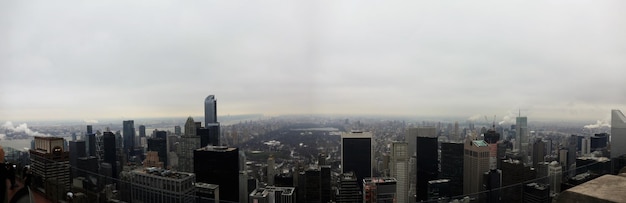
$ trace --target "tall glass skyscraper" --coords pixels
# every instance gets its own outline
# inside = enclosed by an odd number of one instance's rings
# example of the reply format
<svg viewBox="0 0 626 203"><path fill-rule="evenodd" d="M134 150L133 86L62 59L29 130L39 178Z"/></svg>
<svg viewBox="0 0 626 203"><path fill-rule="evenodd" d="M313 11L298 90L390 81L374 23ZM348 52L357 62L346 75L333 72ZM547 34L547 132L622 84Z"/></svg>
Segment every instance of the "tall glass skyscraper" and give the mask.
<svg viewBox="0 0 626 203"><path fill-rule="evenodd" d="M125 153L129 156L130 156L134 155L133 150L135 146L134 142L135 138L135 134L134 121L132 120L125 120L127 121L123 121L123 136L124 144L123 148Z"/></svg>
<svg viewBox="0 0 626 203"><path fill-rule="evenodd" d="M219 146L220 144L219 140L220 134L220 125L217 119L217 108L216 104L217 102L214 95L209 95L205 100L205 123L204 130L200 130L198 133L199 136L201 136L201 146L203 147L208 145Z"/></svg>
<svg viewBox="0 0 626 203"><path fill-rule="evenodd" d="M516 120L516 147L519 151L522 156L523 162L526 163L528 162L528 141L529 133L527 125L527 117L517 117Z"/></svg>
<svg viewBox="0 0 626 203"><path fill-rule="evenodd" d="M214 95L209 95L205 100L205 127L212 123L217 123L217 109L216 104L217 102Z"/></svg>

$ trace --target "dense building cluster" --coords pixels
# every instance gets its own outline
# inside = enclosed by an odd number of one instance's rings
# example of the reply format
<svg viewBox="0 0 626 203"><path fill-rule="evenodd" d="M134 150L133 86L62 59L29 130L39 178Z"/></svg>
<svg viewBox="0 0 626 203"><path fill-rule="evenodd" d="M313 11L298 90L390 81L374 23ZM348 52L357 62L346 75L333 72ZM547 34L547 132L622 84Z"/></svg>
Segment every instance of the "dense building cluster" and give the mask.
<svg viewBox="0 0 626 203"><path fill-rule="evenodd" d="M196 122L193 117L188 117L183 126L175 125L172 130L159 130L150 125L141 124L136 130L134 120L124 120L120 130L114 132L108 127L94 131L94 126L88 125L83 136L75 136L67 143L63 137L35 137L29 153L29 164L34 177L31 185L54 201L66 199L66 193L74 193L72 202L310 202L552 202L564 191L606 174L616 174L626 163L624 147L614 147L626 145L626 118L619 110L613 110L610 133L605 132L558 135L543 133L529 125L528 118L519 116L511 126L488 124L480 128L471 120L466 127L461 127L458 122L450 123L435 122L407 123L403 121L373 121L365 119L326 119L310 117L287 117L282 120L271 118L258 122L245 121L222 126L217 120L216 96L210 95L205 100L205 122Z"/></svg>

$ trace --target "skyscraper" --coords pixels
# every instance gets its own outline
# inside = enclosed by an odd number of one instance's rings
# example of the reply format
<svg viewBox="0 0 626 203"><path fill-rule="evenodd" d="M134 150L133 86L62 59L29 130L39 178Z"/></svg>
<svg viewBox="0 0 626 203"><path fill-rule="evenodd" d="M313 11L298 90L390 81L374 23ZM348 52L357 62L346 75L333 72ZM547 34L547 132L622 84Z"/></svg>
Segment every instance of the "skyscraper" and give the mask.
<svg viewBox="0 0 626 203"><path fill-rule="evenodd" d="M148 146L147 151L153 151L157 152L159 158L163 163L165 168L169 167L169 165L167 157L167 144L166 139L162 138L158 137L160 138L152 138L148 139Z"/></svg>
<svg viewBox="0 0 626 203"><path fill-rule="evenodd" d="M519 151L525 164L528 160L528 133L529 133L527 125L527 117L516 117L516 147Z"/></svg>
<svg viewBox="0 0 626 203"><path fill-rule="evenodd" d="M76 170L78 166L77 164L78 162L78 158L87 156L86 155L86 146L85 141L82 140L78 141L70 141L69 144L69 152L70 164L72 167L71 174L72 178L78 177L77 176L77 172Z"/></svg>
<svg viewBox="0 0 626 203"><path fill-rule="evenodd" d="M626 116L619 110L612 110L611 115L611 134L610 143L611 147L610 158L613 159L626 154L626 139Z"/></svg>
<svg viewBox="0 0 626 203"><path fill-rule="evenodd" d="M123 127L124 151L127 155L127 157L133 156L134 155L134 151L133 151L135 147L134 140L135 142L135 134L134 121L132 120L125 120L127 121L123 121Z"/></svg>
<svg viewBox="0 0 626 203"><path fill-rule="evenodd" d="M146 126L144 125L140 125L139 128L139 137L145 137L146 135Z"/></svg>
<svg viewBox="0 0 626 203"><path fill-rule="evenodd" d="M549 164L548 169L548 180L550 187L550 191L552 195L556 194L561 192L562 171L562 166L558 163L559 162L553 161Z"/></svg>
<svg viewBox="0 0 626 203"><path fill-rule="evenodd" d="M205 119L205 126L209 126L210 123L217 123L217 108L216 104L217 102L214 95L209 95L205 100L205 115L204 113Z"/></svg>
<svg viewBox="0 0 626 203"><path fill-rule="evenodd" d="M63 149L64 139L59 137L34 137L35 147L29 151L30 153L31 167L33 174L34 186L39 187L44 187L48 181L54 180L53 182L60 185L63 189L55 190L59 193L63 194L63 190L68 192L70 188L70 176L69 153Z"/></svg>
<svg viewBox="0 0 626 203"><path fill-rule="evenodd" d="M271 153L267 161L267 184L270 185L274 185L275 167L275 160L272 154Z"/></svg>
<svg viewBox="0 0 626 203"><path fill-rule="evenodd" d="M190 136L196 136L196 128L194 120L191 116L189 116L186 121L185 126L185 135Z"/></svg>
<svg viewBox="0 0 626 203"><path fill-rule="evenodd" d="M193 172L194 159L193 158L193 150L200 148L200 137L196 136L190 136L184 135L179 138L178 144L176 148L176 154L179 158L178 165L179 166L178 170L186 172Z"/></svg>
<svg viewBox="0 0 626 203"><path fill-rule="evenodd" d="M416 200L420 201L428 199L428 181L434 180L438 179L439 164L438 159L438 139L435 135L430 135L433 137L424 137L420 134L416 139L416 188Z"/></svg>
<svg viewBox="0 0 626 203"><path fill-rule="evenodd" d="M102 139L103 139L104 157L104 162L109 164L111 167L111 176L112 178L116 178L118 177L116 153L116 136L114 133L110 132L104 132Z"/></svg>
<svg viewBox="0 0 626 203"><path fill-rule="evenodd" d="M459 196L463 194L463 190L464 156L464 143L441 143L441 172L440 177L444 179L449 179L450 191L450 196Z"/></svg>
<svg viewBox="0 0 626 203"><path fill-rule="evenodd" d="M220 144L219 138L220 136L220 124L217 120L217 102L214 95L209 95L205 100L205 124L204 129L200 135L200 133L197 135L201 136L201 146L208 146L206 145L219 146Z"/></svg>
<svg viewBox="0 0 626 203"><path fill-rule="evenodd" d="M364 196L363 203L392 203L396 202L396 184L397 182L395 178L391 177L368 177L363 180L363 192Z"/></svg>
<svg viewBox="0 0 626 203"><path fill-rule="evenodd" d="M408 183L409 170L408 161L409 163L408 148L408 143L404 142L392 142L391 162L390 167L391 176L396 178L397 182L396 189L397 202L408 202L408 195L409 181Z"/></svg>
<svg viewBox="0 0 626 203"><path fill-rule="evenodd" d="M341 138L341 163L342 173L346 173L352 171L357 178L357 183L362 183L363 178L368 177L372 177L373 156L372 149L372 132L352 131L354 132L346 132L342 133Z"/></svg>
<svg viewBox="0 0 626 203"><path fill-rule="evenodd" d="M472 194L477 193L482 191L483 187L483 174L489 170L489 166L490 152L488 145L484 140L473 140L467 139L465 143L464 150L465 152L463 164L464 163L463 187L464 185L463 194Z"/></svg>
<svg viewBox="0 0 626 203"><path fill-rule="evenodd" d="M220 194L220 200L239 202L239 174L240 170L239 165L239 151L237 148L233 148L218 146L201 147L194 151L194 172L196 175L196 181L206 183L219 185L221 193Z"/></svg>
<svg viewBox="0 0 626 203"><path fill-rule="evenodd" d="M85 136L86 146L86 152L88 156L97 156L96 153L96 138L94 133L93 132L92 127L91 125L87 125L87 132Z"/></svg>
<svg viewBox="0 0 626 203"><path fill-rule="evenodd" d="M356 178L352 172L347 173L343 173L339 175L339 179L337 184L337 188L336 201L339 203L347 203L362 202L362 191L360 191L360 187L358 183Z"/></svg>
<svg viewBox="0 0 626 203"><path fill-rule="evenodd" d="M536 139L534 143L533 141L533 154L532 152L533 157L532 161L533 165L533 167L537 168L539 163L544 162L544 158L546 154L545 143L540 139Z"/></svg>

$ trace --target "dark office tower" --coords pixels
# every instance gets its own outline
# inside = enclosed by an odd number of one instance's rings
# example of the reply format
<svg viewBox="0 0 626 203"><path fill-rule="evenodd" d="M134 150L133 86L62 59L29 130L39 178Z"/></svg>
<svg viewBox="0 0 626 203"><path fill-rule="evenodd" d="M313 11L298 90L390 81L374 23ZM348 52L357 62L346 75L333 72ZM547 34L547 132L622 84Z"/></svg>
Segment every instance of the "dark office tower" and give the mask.
<svg viewBox="0 0 626 203"><path fill-rule="evenodd" d="M69 154L71 169L72 167L71 174L71 178L73 178L77 177L77 170L76 170L78 166L77 164L78 162L78 158L86 156L85 149L86 146L84 141L80 140L82 141L70 141L69 144Z"/></svg>
<svg viewBox="0 0 626 203"><path fill-rule="evenodd" d="M220 200L224 200L234 202L239 202L239 150L236 148L232 148L220 146L210 146L197 149L194 152L194 172L196 175L196 181L206 183L219 185L221 193L220 196Z"/></svg>
<svg viewBox="0 0 626 203"><path fill-rule="evenodd" d="M149 138L148 141L148 147L147 151L153 151L157 152L160 161L163 162L164 168L166 168L170 165L168 165L167 154L167 144L166 139L162 138Z"/></svg>
<svg viewBox="0 0 626 203"><path fill-rule="evenodd" d="M331 168L328 164L324 166L320 166L321 192L321 198L322 202L330 202L331 200L332 193L331 182Z"/></svg>
<svg viewBox="0 0 626 203"><path fill-rule="evenodd" d="M85 157L79 157L77 160L77 169L78 167L77 173L75 177L98 177L98 161L96 157L94 156L87 156Z"/></svg>
<svg viewBox="0 0 626 203"><path fill-rule="evenodd" d="M372 164L373 160L372 145L372 133L370 132L353 131L348 133L344 132L341 136L341 163L342 173L353 172L357 178L357 183L362 183L363 178L368 177L372 177Z"/></svg>
<svg viewBox="0 0 626 203"><path fill-rule="evenodd" d="M155 130L155 134L154 138L158 138L167 139L167 132L165 131L161 131Z"/></svg>
<svg viewBox="0 0 626 203"><path fill-rule="evenodd" d="M220 146L219 137L219 128L213 127L209 128L198 128L197 131L198 136L200 136L200 146L204 147L205 146Z"/></svg>
<svg viewBox="0 0 626 203"><path fill-rule="evenodd" d="M357 179L352 172L344 173L340 174L337 186L336 203L347 203L362 202L362 192L360 188L359 184L357 184Z"/></svg>
<svg viewBox="0 0 626 203"><path fill-rule="evenodd" d="M568 172L569 176L567 177L572 177L576 175L576 153L577 139L576 135L571 135L568 139L568 143L567 162Z"/></svg>
<svg viewBox="0 0 626 203"><path fill-rule="evenodd" d="M533 164L533 167L537 168L539 163L541 163L545 161L544 156L545 158L546 153L545 144L541 139L536 139L534 143L533 141L533 151L532 156L533 156L532 160Z"/></svg>
<svg viewBox="0 0 626 203"><path fill-rule="evenodd" d="M551 198L550 197L550 190L549 185L533 182L534 183L529 183L524 185L524 189L523 202L528 203L548 203L552 202Z"/></svg>
<svg viewBox="0 0 626 203"><path fill-rule="evenodd" d="M86 144L86 154L89 156L97 156L96 151L96 138L95 134L91 133L87 134L86 135L86 140L85 138Z"/></svg>
<svg viewBox="0 0 626 203"><path fill-rule="evenodd" d="M93 132L93 130L92 125L87 125L87 133L85 134L92 134Z"/></svg>
<svg viewBox="0 0 626 203"><path fill-rule="evenodd" d="M304 190L305 194L304 198L306 199L305 203L316 203L321 202L321 173L319 169L317 168L311 168L305 171L305 186Z"/></svg>
<svg viewBox="0 0 626 203"><path fill-rule="evenodd" d="M146 137L146 126L144 125L140 125L139 128L139 137Z"/></svg>
<svg viewBox="0 0 626 203"><path fill-rule="evenodd" d="M295 187L294 182L294 175L293 177L292 173L282 173L280 174L276 174L278 175L274 176L274 185L278 187Z"/></svg>
<svg viewBox="0 0 626 203"><path fill-rule="evenodd" d="M501 189L502 183L502 172L496 169L492 169L487 172L485 172L483 176L484 180L483 179L484 188L486 192L482 194L487 201L485 202L499 202L501 201L502 193Z"/></svg>
<svg viewBox="0 0 626 203"><path fill-rule="evenodd" d="M602 151L607 148L608 140L609 135L606 133L598 133L600 134L596 134L590 138L590 145L591 151Z"/></svg>
<svg viewBox="0 0 626 203"><path fill-rule="evenodd" d="M202 134L200 134L203 146L210 145L215 146L219 146L220 144L220 123L210 123L205 127L207 131L202 132Z"/></svg>
<svg viewBox="0 0 626 203"><path fill-rule="evenodd" d="M123 126L124 146L124 153L126 153L128 158L129 157L135 155L133 154L132 154L135 147L134 141L135 139L135 134L134 121L132 120L126 120L128 121L123 121Z"/></svg>
<svg viewBox="0 0 626 203"><path fill-rule="evenodd" d="M521 161L517 160L512 160L510 159L502 162L502 193L502 202L522 202L522 193L523 187L518 183L522 183L536 178L536 171L529 166L525 166Z"/></svg>
<svg viewBox="0 0 626 203"><path fill-rule="evenodd" d="M485 134L484 132L484 140L489 144L493 144L497 143L500 139L500 134L498 133L493 129L489 129Z"/></svg>
<svg viewBox="0 0 626 203"><path fill-rule="evenodd" d="M111 177L115 179L118 178L117 164L116 153L116 135L111 132L104 132L103 136L104 154L104 162L109 164L111 167Z"/></svg>
<svg viewBox="0 0 626 203"><path fill-rule="evenodd" d="M181 136L182 134L181 129L182 128L178 125L174 127L174 134L177 136Z"/></svg>
<svg viewBox="0 0 626 203"><path fill-rule="evenodd" d="M438 140L436 136L430 137L424 137L418 136L416 139L416 151L417 149L416 158L416 200L419 201L428 200L428 181L434 180L438 179L438 170L439 172L438 163Z"/></svg>
<svg viewBox="0 0 626 203"><path fill-rule="evenodd" d="M458 196L463 194L463 170L464 148L464 143L441 143L441 172L440 177L443 179L450 179L450 196Z"/></svg>
<svg viewBox="0 0 626 203"><path fill-rule="evenodd" d="M208 126L209 123L217 123L217 106L216 104L217 102L214 95L209 95L205 100L205 115L204 113L205 119L205 126Z"/></svg>

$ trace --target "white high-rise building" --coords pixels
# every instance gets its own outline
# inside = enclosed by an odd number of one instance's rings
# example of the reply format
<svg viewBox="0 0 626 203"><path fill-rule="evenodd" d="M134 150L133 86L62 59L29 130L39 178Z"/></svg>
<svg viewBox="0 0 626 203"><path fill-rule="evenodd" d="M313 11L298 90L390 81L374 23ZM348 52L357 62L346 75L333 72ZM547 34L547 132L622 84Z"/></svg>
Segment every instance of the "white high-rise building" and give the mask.
<svg viewBox="0 0 626 203"><path fill-rule="evenodd" d="M582 139L581 144L581 154L584 156L589 155L591 152L591 145L590 147L591 139L588 137L586 137Z"/></svg>
<svg viewBox="0 0 626 203"><path fill-rule="evenodd" d="M619 110L612 110L611 117L611 128L610 143L611 147L610 158L613 159L626 154L626 139L626 116Z"/></svg>
<svg viewBox="0 0 626 203"><path fill-rule="evenodd" d="M408 143L404 142L392 142L392 152L391 156L392 160L390 164L390 168L391 176L397 179L396 190L397 202L408 202L408 194L409 184L408 180L409 172L408 164L409 160L408 151Z"/></svg>
<svg viewBox="0 0 626 203"><path fill-rule="evenodd" d="M562 169L561 165L558 162L554 161L549 164L548 169L548 175L549 179L550 191L551 195L555 194L560 192L560 188L562 177Z"/></svg>

